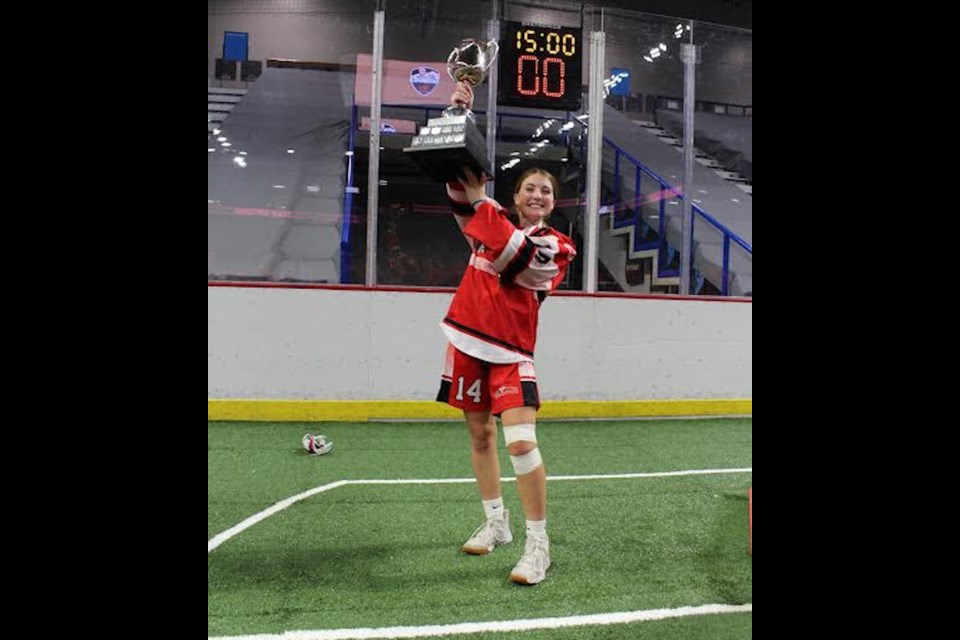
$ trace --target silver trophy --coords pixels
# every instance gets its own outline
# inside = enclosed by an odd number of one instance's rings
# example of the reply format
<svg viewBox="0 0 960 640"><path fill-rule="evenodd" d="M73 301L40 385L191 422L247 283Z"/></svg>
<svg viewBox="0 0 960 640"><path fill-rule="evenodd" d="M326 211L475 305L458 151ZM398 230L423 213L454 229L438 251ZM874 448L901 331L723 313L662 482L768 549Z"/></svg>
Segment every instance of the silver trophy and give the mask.
<svg viewBox="0 0 960 640"><path fill-rule="evenodd" d="M465 107L453 105L444 110L442 117L429 119L427 123L412 140L411 146L404 149L429 177L441 182L455 180L464 166L470 167L476 176L483 172L493 177L492 165L487 157L485 140L476 125L474 114ZM464 39L451 52L447 61L447 69L451 78L458 82L463 81L475 87L483 82L498 53L498 43L494 40L483 42L472 39Z"/></svg>

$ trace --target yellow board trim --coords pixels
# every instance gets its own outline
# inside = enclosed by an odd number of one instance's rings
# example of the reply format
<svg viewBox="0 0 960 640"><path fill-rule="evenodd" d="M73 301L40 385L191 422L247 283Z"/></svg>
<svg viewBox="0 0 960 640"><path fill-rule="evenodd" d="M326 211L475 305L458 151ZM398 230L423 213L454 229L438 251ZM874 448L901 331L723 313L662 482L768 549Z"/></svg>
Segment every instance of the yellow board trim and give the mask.
<svg viewBox="0 0 960 640"><path fill-rule="evenodd" d="M455 420L462 419L462 412L437 401L382 401L370 400L348 401L303 400L225 399L208 399L208 421L295 421L316 422L321 421L358 422L405 419L438 419ZM663 400L609 401L550 401L544 404L538 413L539 419L659 417L663 416L752 415L752 399L668 399Z"/></svg>

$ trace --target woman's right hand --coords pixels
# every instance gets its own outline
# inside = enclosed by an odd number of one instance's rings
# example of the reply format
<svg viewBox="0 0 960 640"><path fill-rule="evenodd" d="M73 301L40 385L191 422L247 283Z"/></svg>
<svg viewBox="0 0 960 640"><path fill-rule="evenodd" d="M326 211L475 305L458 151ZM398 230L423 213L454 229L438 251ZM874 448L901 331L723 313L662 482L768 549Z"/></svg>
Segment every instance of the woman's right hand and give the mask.
<svg viewBox="0 0 960 640"><path fill-rule="evenodd" d="M456 106L464 107L468 109L472 109L474 97L472 86L468 83L461 81L459 81L451 97L451 105Z"/></svg>

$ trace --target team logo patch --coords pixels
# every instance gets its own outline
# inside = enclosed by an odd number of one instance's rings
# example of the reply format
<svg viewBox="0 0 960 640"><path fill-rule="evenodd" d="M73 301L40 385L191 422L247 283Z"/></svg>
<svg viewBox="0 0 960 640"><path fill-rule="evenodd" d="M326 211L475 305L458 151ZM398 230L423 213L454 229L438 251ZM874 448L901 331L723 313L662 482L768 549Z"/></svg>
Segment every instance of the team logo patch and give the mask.
<svg viewBox="0 0 960 640"><path fill-rule="evenodd" d="M438 86L440 81L440 75L438 71L430 67L422 66L413 69L410 74L410 82L413 88L422 96L427 96L434 92Z"/></svg>

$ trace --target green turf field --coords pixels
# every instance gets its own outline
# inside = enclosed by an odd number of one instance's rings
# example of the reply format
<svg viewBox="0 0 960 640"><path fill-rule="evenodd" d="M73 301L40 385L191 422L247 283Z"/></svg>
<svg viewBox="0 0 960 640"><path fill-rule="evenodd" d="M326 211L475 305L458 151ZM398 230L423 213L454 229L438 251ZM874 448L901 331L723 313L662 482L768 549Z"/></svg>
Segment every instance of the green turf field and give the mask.
<svg viewBox="0 0 960 640"><path fill-rule="evenodd" d="M328 637L321 630L422 626L554 618L713 605L752 605L752 558L748 553L747 489L752 482L752 418L599 422L541 422L537 435L548 473L548 522L553 564L544 583L529 588L511 583L507 576L523 550L523 519L513 482L503 483L515 541L484 557L461 554L459 547L484 517L472 476L466 428L458 423L208 423L208 636L217 637L313 630L317 639ZM480 631L448 638L686 638L750 638L752 612L723 612L711 615L525 631ZM278 502L315 488L348 481L296 502L233 535L231 528ZM306 431L324 434L336 444L331 455L310 457L299 445ZM711 473L654 477L563 479L568 476L700 471ZM513 474L501 437L501 465L505 478ZM364 483L376 479L405 481L394 484ZM424 485L416 480L452 480ZM384 631L366 637L391 637Z"/></svg>

